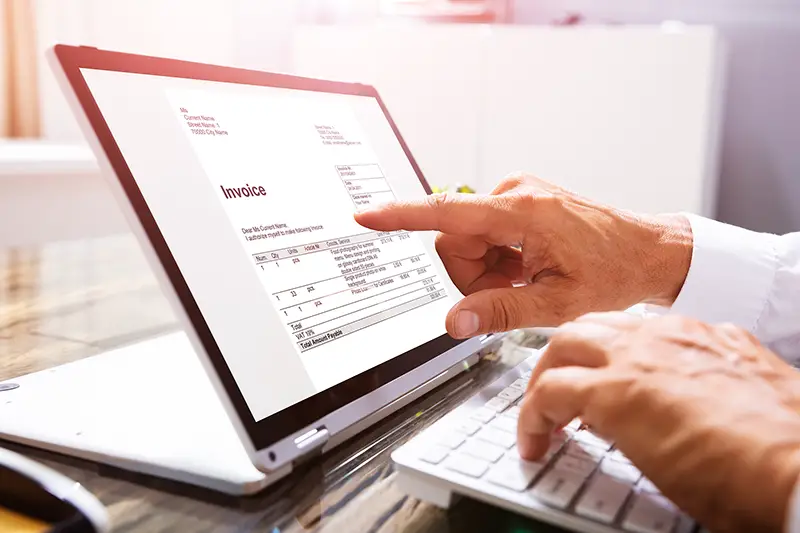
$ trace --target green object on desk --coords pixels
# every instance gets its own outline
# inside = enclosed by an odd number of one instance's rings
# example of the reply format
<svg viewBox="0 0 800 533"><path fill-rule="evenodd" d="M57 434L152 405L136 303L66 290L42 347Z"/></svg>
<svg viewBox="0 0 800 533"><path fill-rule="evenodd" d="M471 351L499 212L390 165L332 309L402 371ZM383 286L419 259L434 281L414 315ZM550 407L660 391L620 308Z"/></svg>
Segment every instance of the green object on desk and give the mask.
<svg viewBox="0 0 800 533"><path fill-rule="evenodd" d="M457 184L452 188L458 193L463 193L474 194L476 191L469 186L464 184ZM435 186L431 188L433 193L440 193L445 192L449 190L449 186L441 187Z"/></svg>

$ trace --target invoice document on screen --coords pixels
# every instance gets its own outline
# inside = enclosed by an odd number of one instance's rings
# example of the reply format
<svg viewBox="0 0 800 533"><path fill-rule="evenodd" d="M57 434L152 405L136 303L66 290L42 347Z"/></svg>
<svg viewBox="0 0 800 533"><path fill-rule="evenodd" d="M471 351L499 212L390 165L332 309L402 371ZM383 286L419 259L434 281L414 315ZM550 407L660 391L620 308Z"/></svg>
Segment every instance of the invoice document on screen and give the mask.
<svg viewBox="0 0 800 533"><path fill-rule="evenodd" d="M392 177L387 174L348 103L329 98L311 98L305 93L263 97L250 93L239 94L234 98L224 92L200 90L168 90L168 98L243 248L272 304L317 390L322 390L373 367L444 333L443 318L458 296L450 294L433 259L417 235L405 231L375 232L362 227L353 220L353 212L396 199Z"/></svg>

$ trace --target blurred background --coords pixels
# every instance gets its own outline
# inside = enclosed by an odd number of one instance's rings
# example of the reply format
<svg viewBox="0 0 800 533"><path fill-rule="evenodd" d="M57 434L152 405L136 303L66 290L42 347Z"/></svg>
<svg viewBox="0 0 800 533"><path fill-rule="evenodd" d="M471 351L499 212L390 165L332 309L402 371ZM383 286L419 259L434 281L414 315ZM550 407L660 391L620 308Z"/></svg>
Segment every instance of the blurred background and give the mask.
<svg viewBox="0 0 800 533"><path fill-rule="evenodd" d="M601 200L643 211L693 211L757 230L783 232L800 229L800 65L800 0L399 0L3 0L0 27L0 116L6 141L0 144L0 242L5 245L124 232L126 227L100 178L93 158L46 61L44 50L58 42L267 70L376 84L431 184L442 187L464 184L484 193L510 171L525 170Z"/></svg>

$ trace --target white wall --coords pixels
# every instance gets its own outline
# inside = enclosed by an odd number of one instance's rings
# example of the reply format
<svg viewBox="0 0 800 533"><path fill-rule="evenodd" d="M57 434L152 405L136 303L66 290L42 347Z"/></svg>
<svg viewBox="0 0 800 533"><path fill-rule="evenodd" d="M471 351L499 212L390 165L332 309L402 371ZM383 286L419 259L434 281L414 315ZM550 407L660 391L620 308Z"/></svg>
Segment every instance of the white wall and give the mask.
<svg viewBox="0 0 800 533"><path fill-rule="evenodd" d="M657 22L667 18L689 22L718 24L730 45L729 92L726 112L718 214L722 219L759 230L786 231L800 228L800 150L797 146L800 133L800 61L796 60L800 44L800 0L516 0L517 20L522 23L545 23L569 10L581 11L594 21ZM58 41L79 44L86 44L274 70L287 70L287 48L296 18L308 17L309 8L335 0L37 0L40 17L39 39L43 47ZM45 130L51 139L76 141L81 137L45 65L42 66ZM346 21L348 17L341 5L332 18Z"/></svg>
<svg viewBox="0 0 800 533"><path fill-rule="evenodd" d="M726 39L729 49L728 95L725 115L718 215L723 220L759 230L781 232L800 230L800 60L800 0L516 0L517 21L521 23L546 23L568 11L582 12L591 21L654 23L669 18L691 23L717 24Z"/></svg>
<svg viewBox="0 0 800 533"><path fill-rule="evenodd" d="M288 54L286 48L295 16L295 2L276 0L36 0L39 44L42 52L55 43L94 46L107 49L222 64L282 71ZM72 142L81 140L81 135L45 61L40 66L45 135L51 140Z"/></svg>
<svg viewBox="0 0 800 533"><path fill-rule="evenodd" d="M299 75L375 84L430 184L441 186L463 182L488 193L503 176L514 170L527 170L587 196L622 207L646 212L689 211L701 214L712 214L716 185L723 56L716 31L707 27L691 27L679 32L665 32L658 26L553 28L544 26L418 25L384 23L365 26L301 26L295 31L293 65Z"/></svg>

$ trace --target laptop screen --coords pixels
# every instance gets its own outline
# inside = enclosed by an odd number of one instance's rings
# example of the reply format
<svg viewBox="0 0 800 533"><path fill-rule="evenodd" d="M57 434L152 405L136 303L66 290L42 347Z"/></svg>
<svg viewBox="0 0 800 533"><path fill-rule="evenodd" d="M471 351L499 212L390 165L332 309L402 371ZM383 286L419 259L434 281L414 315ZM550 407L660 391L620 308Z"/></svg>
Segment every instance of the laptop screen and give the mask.
<svg viewBox="0 0 800 533"><path fill-rule="evenodd" d="M423 197L427 193L376 97L82 68L81 72L104 119L252 415L257 422L443 336L445 315L459 297L433 248L433 235L402 232L381 233L367 230L353 221L354 211L390 201Z"/></svg>

